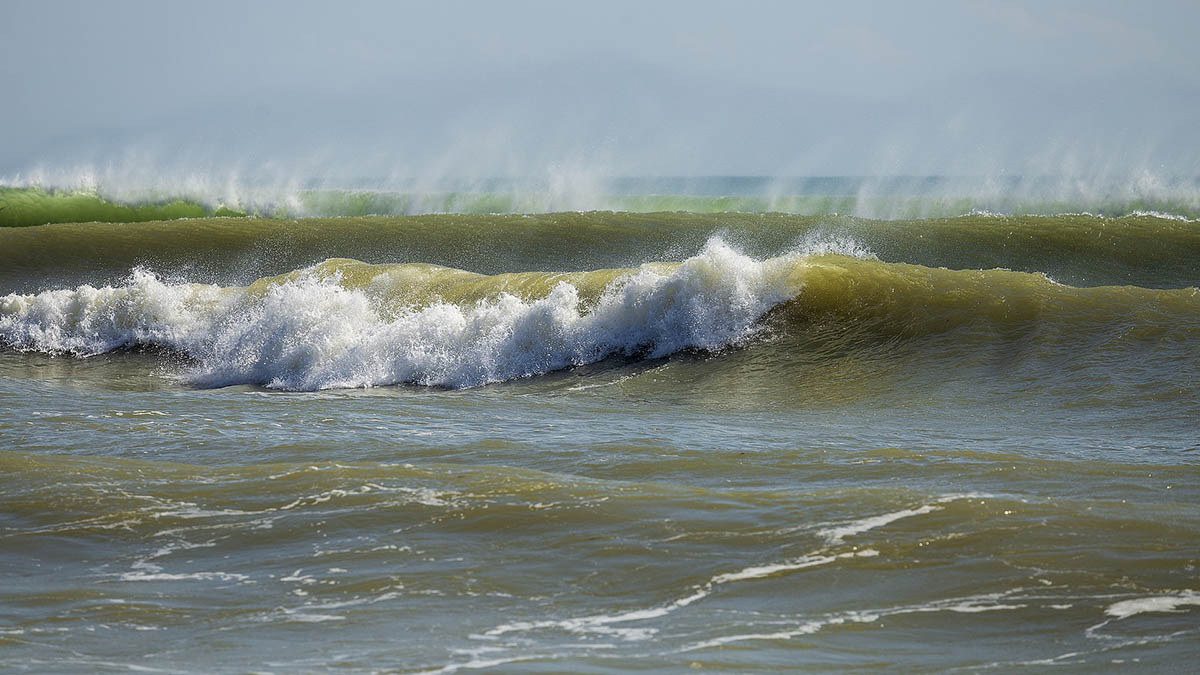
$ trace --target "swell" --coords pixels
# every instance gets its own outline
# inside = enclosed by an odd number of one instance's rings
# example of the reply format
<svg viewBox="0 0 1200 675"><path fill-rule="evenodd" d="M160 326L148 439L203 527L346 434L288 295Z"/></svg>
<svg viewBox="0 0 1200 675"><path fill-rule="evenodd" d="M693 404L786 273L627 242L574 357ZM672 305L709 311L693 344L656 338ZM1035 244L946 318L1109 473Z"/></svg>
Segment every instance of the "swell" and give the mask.
<svg viewBox="0 0 1200 675"><path fill-rule="evenodd" d="M764 528L750 519L742 525L765 537L785 537L800 530L828 543L843 543L889 523L934 512L971 518L992 517L1017 503L1032 511L1093 523L1103 519L1095 510L1121 509L1121 501L1108 495L1069 491L1056 499L1034 500L983 493L922 495L922 487L883 485L891 474L867 461L842 465L845 472L870 478L868 484L851 487L809 486L808 508L828 508L833 521L813 520L801 528L771 508L798 500L797 492L777 489L757 483L730 485L720 478L722 459L704 458L699 467L718 478L708 485L631 474L600 478L572 472L496 464L447 463L430 457L418 462L347 460L296 460L243 463L191 463L124 457L29 453L0 448L0 479L9 515L26 519L33 531L107 536L136 530L145 535L176 528L200 519L243 522L253 529L259 517L283 518L301 511L334 508L350 514L346 503L369 509L404 506L470 511L481 517L478 532L506 530L504 520L486 519L486 510L508 503L530 510L528 504L548 506L597 505L605 502L642 520L644 504L622 507L614 492L643 502L676 502L701 512L723 513L732 500L749 507L766 508L783 528ZM1057 481L1084 478L1091 484L1137 485L1151 471L1160 483L1181 485L1195 482L1197 467L1156 458L1137 463L1093 458L1086 463L1062 457L1029 458L1018 455L946 450L922 467L949 480L957 473L953 465L966 463L975 468L1016 466L1044 474L1050 486L1065 489ZM1181 522L1148 521L1143 525L1163 535L1187 526ZM890 449L855 452L858 460L903 451ZM775 472L788 465L786 458L763 459ZM876 517L844 520L848 512L866 511ZM897 501L918 507L896 510ZM698 540L719 532L696 532ZM926 458L918 452L913 462Z"/></svg>
<svg viewBox="0 0 1200 675"><path fill-rule="evenodd" d="M429 264L374 265L340 258L240 287L166 281L140 269L119 286L82 287L0 297L0 340L10 348L85 356L145 345L180 352L193 361L183 378L198 387L249 384L298 390L402 384L464 388L538 375L617 356L650 361L686 351L717 352L788 335L784 350L811 346L811 335L834 335L851 351L899 340L954 336L944 368L978 348L1019 334L1035 336L1033 348L1063 354L1078 348L1080 336L1106 335L1106 349L1130 357L1163 344L1193 345L1200 341L1200 297L1195 288L1160 290L1129 286L1069 287L1040 275L1000 270L955 271L828 253L814 256L802 251L756 260L715 237L697 254L679 263L648 263L636 268L564 273L530 272L487 275Z"/></svg>
<svg viewBox="0 0 1200 675"><path fill-rule="evenodd" d="M536 215L447 215L288 220L236 218L117 224L67 224L0 229L0 290L30 291L86 283L115 283L135 266L200 282L246 284L258 278L285 273L330 258L346 257L375 262L423 262L489 274L518 271L633 267L649 261L677 259L700 248L715 233L757 258L828 243L853 242L886 261L959 269L1006 269L1043 274L1075 286L1124 285L1160 288L1200 286L1200 226L1196 222L1144 215L1110 219L1090 215L1004 217L977 215L931 220L883 221L846 217L744 214L566 212Z"/></svg>

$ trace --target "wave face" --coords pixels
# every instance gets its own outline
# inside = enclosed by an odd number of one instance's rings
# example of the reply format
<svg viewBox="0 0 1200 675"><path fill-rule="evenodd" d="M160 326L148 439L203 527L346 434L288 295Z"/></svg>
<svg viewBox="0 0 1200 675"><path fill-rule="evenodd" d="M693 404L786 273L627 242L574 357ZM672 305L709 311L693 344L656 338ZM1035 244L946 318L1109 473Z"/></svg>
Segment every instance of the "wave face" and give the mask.
<svg viewBox="0 0 1200 675"><path fill-rule="evenodd" d="M226 216L292 218L419 215L430 214L551 213L565 211L732 213L778 212L799 215L846 215L877 219L945 218L973 213L1016 215L1052 215L1086 213L1116 217L1149 213L1193 219L1200 217L1200 180L1143 176L1125 180L1052 178L971 179L933 176L888 178L832 177L785 179L749 177L633 178L543 181L493 180L423 186L412 184L351 189L326 187L318 181L294 181L284 185L241 185L233 180L164 179L153 186L85 174L0 180L0 227L75 222L128 222Z"/></svg>

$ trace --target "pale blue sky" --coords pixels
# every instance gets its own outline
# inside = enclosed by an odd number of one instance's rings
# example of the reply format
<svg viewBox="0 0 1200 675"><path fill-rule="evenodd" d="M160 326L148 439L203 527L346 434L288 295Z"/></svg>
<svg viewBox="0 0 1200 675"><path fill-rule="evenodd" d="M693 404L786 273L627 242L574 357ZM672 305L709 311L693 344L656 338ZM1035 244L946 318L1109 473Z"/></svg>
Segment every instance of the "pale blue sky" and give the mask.
<svg viewBox="0 0 1200 675"><path fill-rule="evenodd" d="M341 175L534 174L548 165L590 165L603 174L796 174L1058 172L1087 168L1200 173L1200 39L1200 3L1194 2L531 2L70 2L5 0L0 9L0 173L82 162L192 162L199 168L276 164Z"/></svg>

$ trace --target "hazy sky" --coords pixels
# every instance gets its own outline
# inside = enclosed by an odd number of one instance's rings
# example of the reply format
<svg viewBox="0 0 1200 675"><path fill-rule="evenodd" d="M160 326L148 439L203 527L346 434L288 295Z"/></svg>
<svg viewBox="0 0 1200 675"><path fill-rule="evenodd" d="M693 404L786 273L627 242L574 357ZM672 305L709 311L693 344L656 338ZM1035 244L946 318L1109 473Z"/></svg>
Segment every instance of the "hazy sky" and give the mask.
<svg viewBox="0 0 1200 675"><path fill-rule="evenodd" d="M86 163L310 172L332 176L525 175L553 166L587 166L602 174L830 174L1132 171L1200 173L1200 2L613 2L73 2L2 0L0 9L0 174Z"/></svg>

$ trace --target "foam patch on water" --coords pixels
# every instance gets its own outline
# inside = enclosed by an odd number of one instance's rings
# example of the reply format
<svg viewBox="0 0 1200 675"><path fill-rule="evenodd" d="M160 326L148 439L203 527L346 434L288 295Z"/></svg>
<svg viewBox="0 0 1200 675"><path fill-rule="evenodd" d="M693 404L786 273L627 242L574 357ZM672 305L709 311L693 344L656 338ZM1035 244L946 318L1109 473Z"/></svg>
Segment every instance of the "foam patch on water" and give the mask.
<svg viewBox="0 0 1200 675"><path fill-rule="evenodd" d="M839 559L859 557L872 557L877 556L878 552L872 549L861 550L834 554L815 554L803 556L793 560L775 564L749 567L736 572L717 575L711 580L710 585L761 578L775 575L784 572L829 564Z"/></svg>
<svg viewBox="0 0 1200 675"><path fill-rule="evenodd" d="M829 545L833 545L843 543L846 537L854 536L889 524L896 521L941 510L944 504L962 499L985 498L991 496L983 493L956 493L943 495L930 504L850 521L841 525L822 529L817 531L817 535L823 537Z"/></svg>
<svg viewBox="0 0 1200 675"><path fill-rule="evenodd" d="M927 514L940 509L940 506L924 505L913 509L907 509L854 521L842 526L819 530L818 534L831 544L843 543L845 537L856 535L891 523L899 520L919 515Z"/></svg>
<svg viewBox="0 0 1200 675"><path fill-rule="evenodd" d="M540 374L621 354L660 358L685 349L718 350L753 336L757 320L772 307L800 291L793 277L799 254L758 261L741 254L714 237L700 253L667 272L662 266L646 265L613 282L595 303L582 303L578 288L564 281L539 300L524 300L504 292L466 307L442 302L389 314L366 292L341 286L338 279L311 273L268 287L264 293L196 284L168 283L145 271L135 271L124 286L97 288L91 286L0 297L0 342L17 349L88 356L123 348L150 345L186 353L195 363L184 379L206 388L248 383L289 390L312 390L407 383L462 388Z"/></svg>
<svg viewBox="0 0 1200 675"><path fill-rule="evenodd" d="M1119 619L1123 619L1143 613L1160 612L1179 612L1181 607L1192 606L1200 606L1200 594L1189 590L1175 595L1168 595L1152 596L1121 601L1110 605L1105 611L1106 615Z"/></svg>
<svg viewBox="0 0 1200 675"><path fill-rule="evenodd" d="M515 622L498 626L484 633L483 637L492 638L509 633L549 629L556 629L574 633L614 636L627 641L647 640L658 634L658 629L651 627L620 627L612 625L661 618L710 596L720 586L736 582L759 579L787 572L826 565L844 559L873 557L878 555L877 551L869 549L837 553L814 552L794 559L774 564L747 567L737 571L715 575L704 584L692 588L692 592L664 605L612 614L603 614L563 619Z"/></svg>
<svg viewBox="0 0 1200 675"><path fill-rule="evenodd" d="M209 581L213 580L224 581L244 581L250 578L245 575L234 573L216 572L173 573L151 572L127 572L120 576L121 581L169 581L194 580Z"/></svg>
<svg viewBox="0 0 1200 675"><path fill-rule="evenodd" d="M773 640L782 641L816 633L828 627L851 623L873 623L885 617L909 614L947 612L972 614L996 611L1017 610L1025 608L1027 604L1010 602L1006 599L1015 591L945 599L919 605L903 606L861 611L852 611L828 615L795 624L783 630L729 635L698 642L683 647L679 652L687 652L716 647L736 642Z"/></svg>

